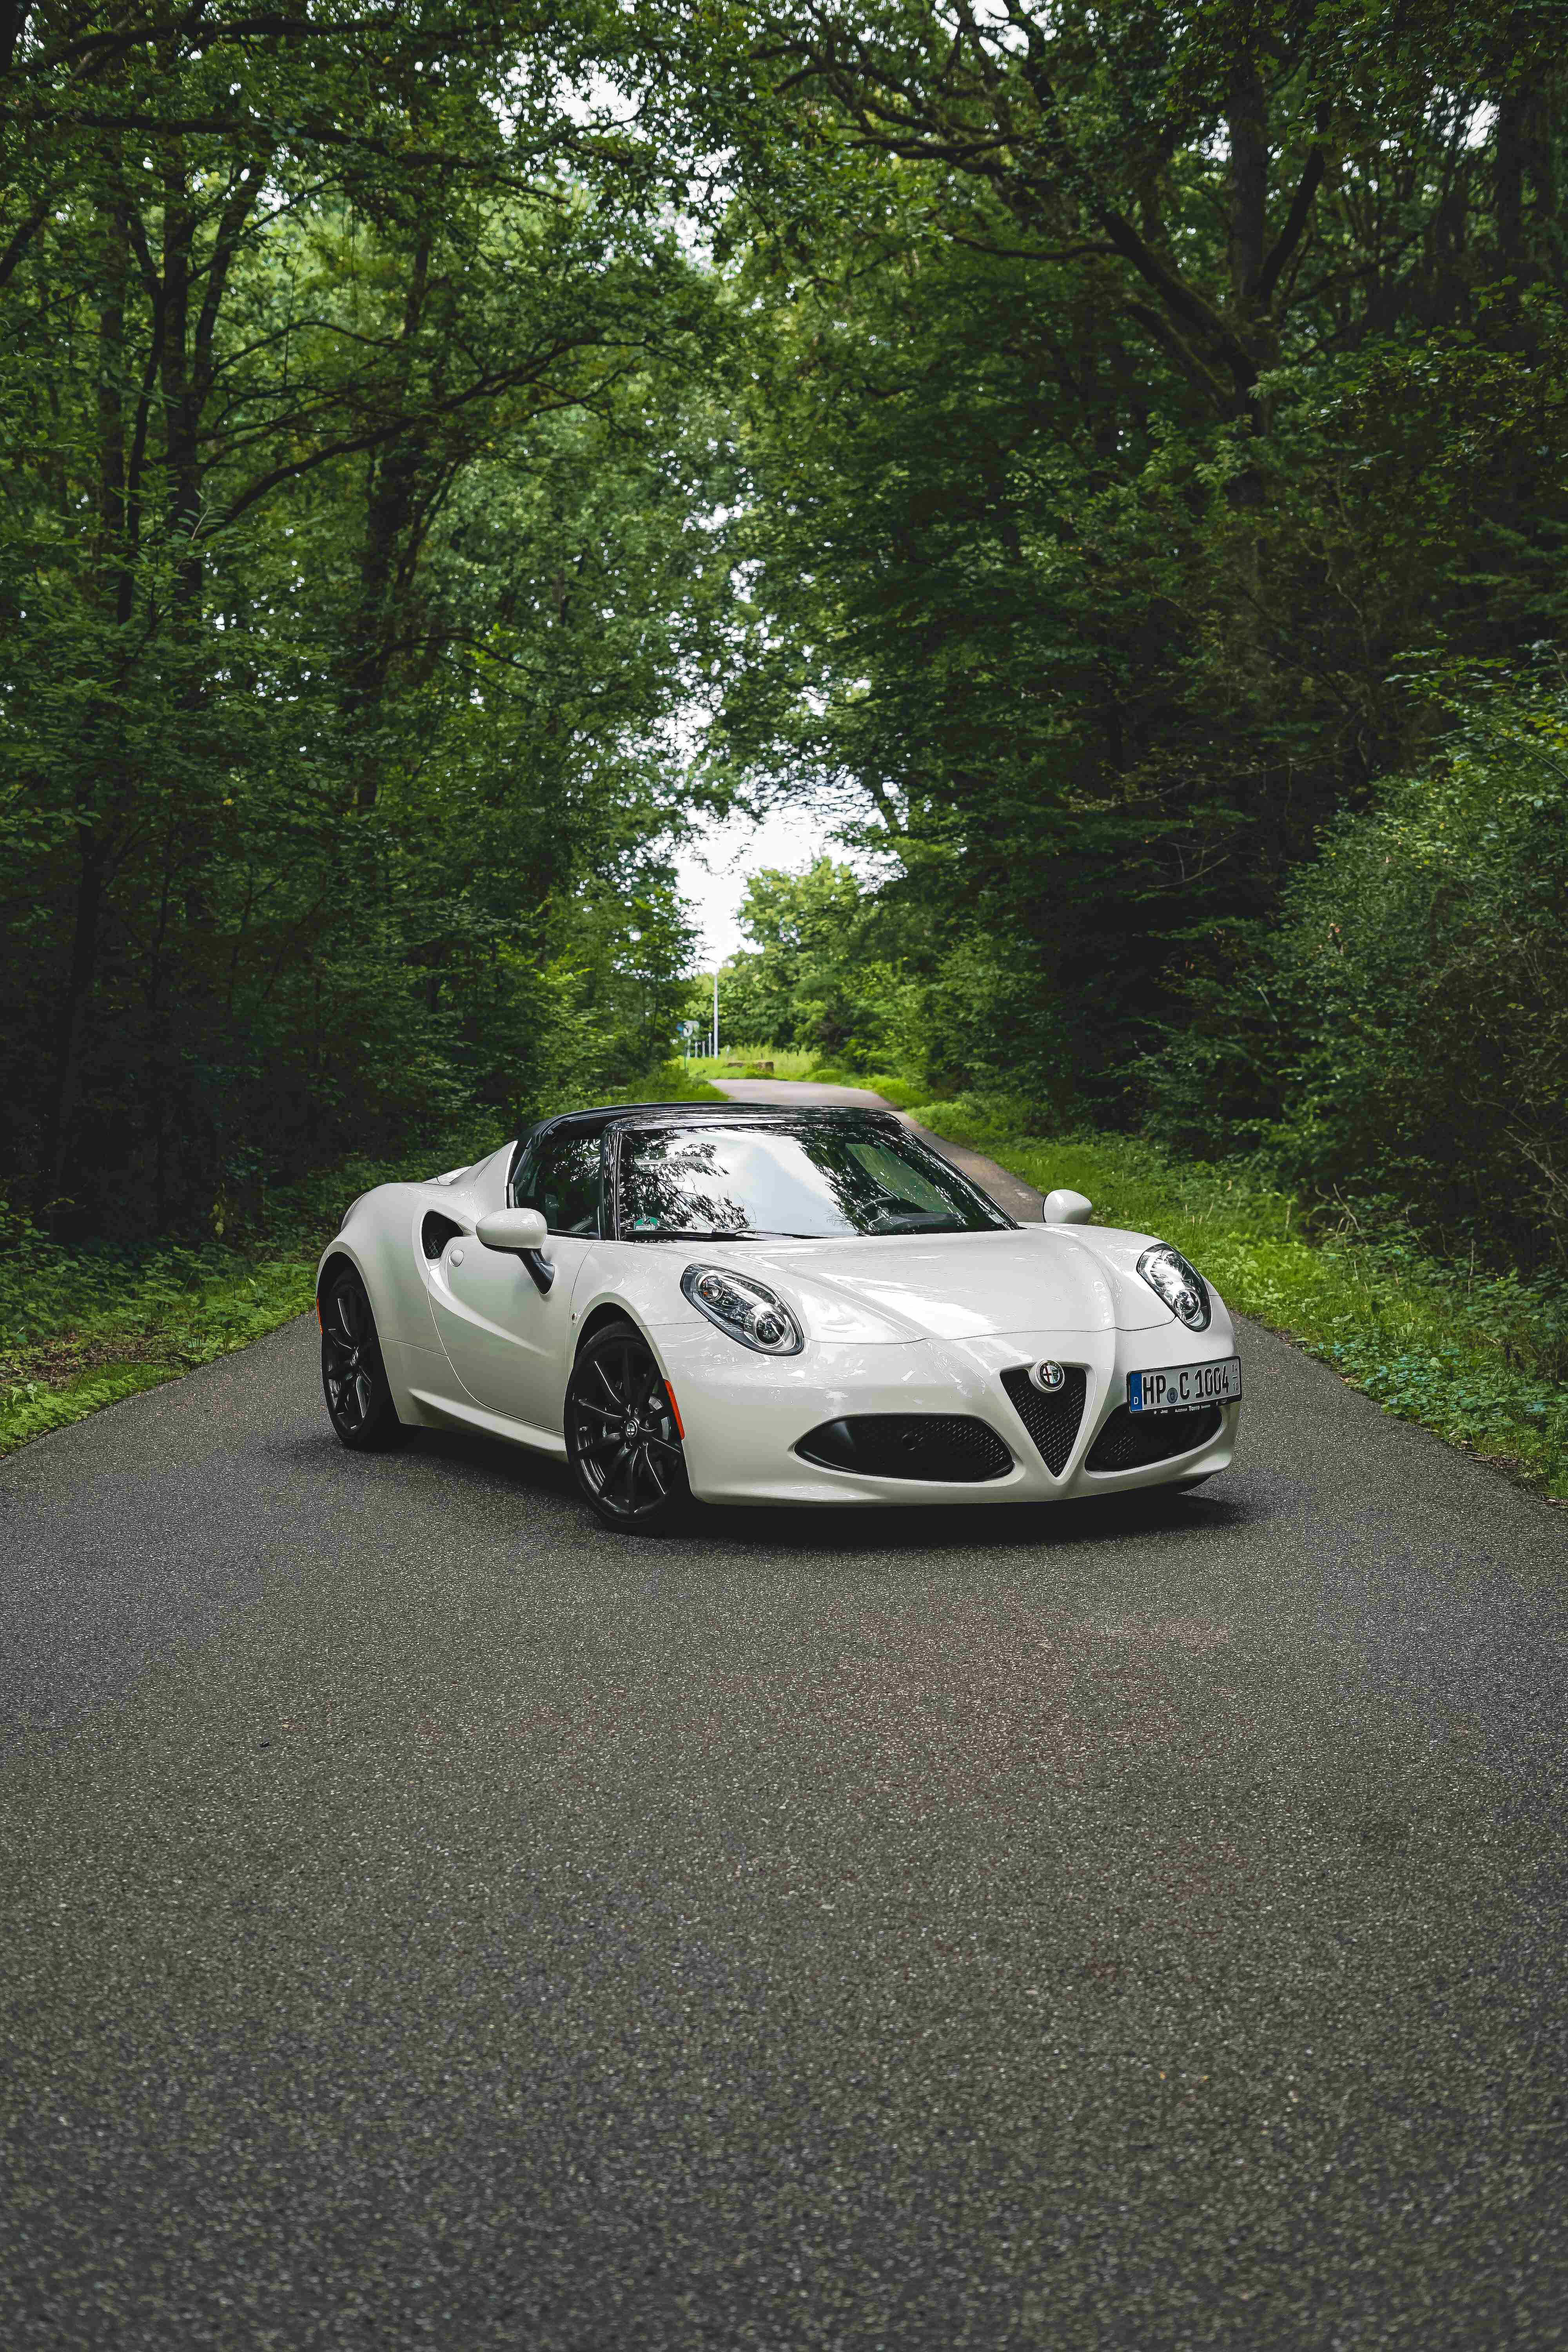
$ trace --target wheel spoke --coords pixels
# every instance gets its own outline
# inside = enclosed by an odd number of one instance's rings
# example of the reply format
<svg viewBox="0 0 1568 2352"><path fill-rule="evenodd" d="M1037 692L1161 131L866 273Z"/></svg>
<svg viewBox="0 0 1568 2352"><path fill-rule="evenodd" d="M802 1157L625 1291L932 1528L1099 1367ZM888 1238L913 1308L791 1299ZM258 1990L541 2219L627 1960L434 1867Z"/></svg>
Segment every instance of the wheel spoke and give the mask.
<svg viewBox="0 0 1568 2352"><path fill-rule="evenodd" d="M344 1342L351 1350L357 1344L357 1300L350 1286L344 1282L335 1294L337 1318Z"/></svg>
<svg viewBox="0 0 1568 2352"><path fill-rule="evenodd" d="M657 1360L639 1338L607 1338L579 1362L567 1394L571 1453L582 1486L606 1517L622 1521L649 1518L685 1489L682 1446L676 1436L673 1412Z"/></svg>
<svg viewBox="0 0 1568 2352"><path fill-rule="evenodd" d="M371 1382L366 1373L361 1370L356 1375L353 1385L353 1389L362 1421L368 1421L374 1400L374 1393Z"/></svg>

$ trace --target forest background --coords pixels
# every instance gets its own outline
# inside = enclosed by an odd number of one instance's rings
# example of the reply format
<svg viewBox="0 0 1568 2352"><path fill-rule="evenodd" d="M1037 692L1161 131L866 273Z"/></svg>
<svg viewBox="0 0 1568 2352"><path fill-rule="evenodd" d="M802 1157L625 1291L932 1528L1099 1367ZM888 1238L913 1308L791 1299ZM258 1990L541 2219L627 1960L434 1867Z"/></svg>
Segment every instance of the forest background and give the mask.
<svg viewBox="0 0 1568 2352"><path fill-rule="evenodd" d="M704 815L801 796L833 813L857 861L753 886L752 949L723 974L726 1028L863 1070L894 1062L928 1096L1009 1091L1050 1126L1142 1129L1178 1154L1240 1158L1313 1198L1392 1211L1427 1247L1550 1280L1568 1258L1568 323L1564 317L1568 7L1366 0L734 5L500 5L476 19L455 0L9 5L0 6L0 1181L16 1271L47 1245L112 1255L266 1232L269 1195L353 1153L390 1158L577 1094L632 1085L668 1050L694 954L672 860Z"/></svg>

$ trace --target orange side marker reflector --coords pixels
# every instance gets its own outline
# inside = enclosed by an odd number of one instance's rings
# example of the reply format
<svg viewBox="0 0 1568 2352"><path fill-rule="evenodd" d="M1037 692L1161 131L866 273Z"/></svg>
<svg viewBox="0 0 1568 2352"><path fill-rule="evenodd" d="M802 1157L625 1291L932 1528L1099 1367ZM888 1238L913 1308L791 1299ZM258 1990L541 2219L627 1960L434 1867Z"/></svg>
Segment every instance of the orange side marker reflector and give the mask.
<svg viewBox="0 0 1568 2352"><path fill-rule="evenodd" d="M319 1297L314 1302L319 1331L324 1336L324 1327L322 1323Z"/></svg>
<svg viewBox="0 0 1568 2352"><path fill-rule="evenodd" d="M667 1381L665 1386L674 1417L679 1437L683 1441L685 1433L679 1407L672 1389Z"/></svg>

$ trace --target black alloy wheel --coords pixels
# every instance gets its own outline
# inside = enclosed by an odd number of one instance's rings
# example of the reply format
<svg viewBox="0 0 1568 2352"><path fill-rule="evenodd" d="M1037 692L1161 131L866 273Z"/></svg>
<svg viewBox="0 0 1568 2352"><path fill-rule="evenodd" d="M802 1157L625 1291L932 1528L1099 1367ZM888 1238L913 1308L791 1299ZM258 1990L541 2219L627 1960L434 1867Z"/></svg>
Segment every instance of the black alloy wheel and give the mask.
<svg viewBox="0 0 1568 2352"><path fill-rule="evenodd" d="M639 1331L630 1322L616 1322L598 1330L580 1349L568 1388L564 1418L567 1455L580 1491L606 1525L627 1532L654 1533L668 1528L689 1496L683 1452L672 1402L651 1350Z"/></svg>
<svg viewBox="0 0 1568 2352"><path fill-rule="evenodd" d="M342 1444L353 1450L385 1450L399 1444L406 1433L398 1417L387 1380L367 1292L356 1269L344 1265L330 1272L319 1299L323 1391L332 1425Z"/></svg>

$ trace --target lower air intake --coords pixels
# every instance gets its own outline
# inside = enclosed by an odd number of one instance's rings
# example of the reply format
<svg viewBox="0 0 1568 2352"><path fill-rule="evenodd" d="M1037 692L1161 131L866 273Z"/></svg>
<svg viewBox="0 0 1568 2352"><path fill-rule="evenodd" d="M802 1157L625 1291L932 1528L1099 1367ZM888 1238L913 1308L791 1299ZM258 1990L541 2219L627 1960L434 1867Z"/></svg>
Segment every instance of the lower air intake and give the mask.
<svg viewBox="0 0 1568 2352"><path fill-rule="evenodd" d="M1002 1371L1001 1381L1051 1475L1059 1477L1069 1456L1082 1421L1088 1375L1082 1367L1066 1367L1062 1388L1047 1393L1035 1385L1026 1366Z"/></svg>
<svg viewBox="0 0 1568 2352"><path fill-rule="evenodd" d="M820 1466L882 1478L945 1483L983 1483L1004 1475L1013 1465L1013 1457L1001 1437L986 1423L973 1418L933 1415L864 1415L838 1419L819 1426L798 1442L794 1450L802 1458Z"/></svg>
<svg viewBox="0 0 1568 2352"><path fill-rule="evenodd" d="M1221 1428L1222 1409L1214 1405L1160 1413L1133 1415L1121 1404L1109 1417L1089 1453L1086 1466L1091 1472L1117 1472L1147 1466L1192 1452L1209 1442Z"/></svg>

